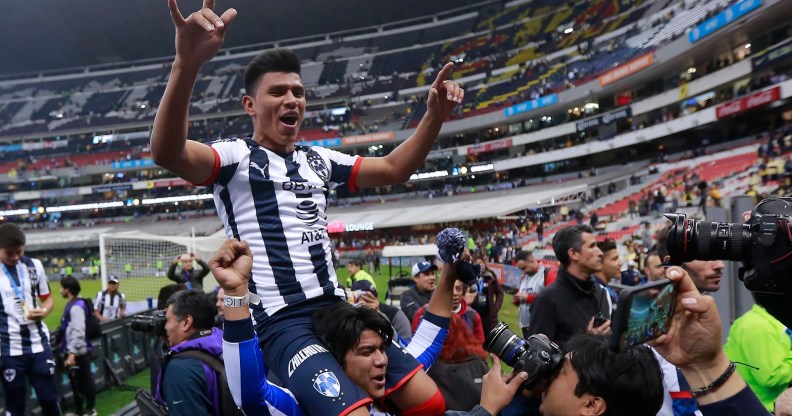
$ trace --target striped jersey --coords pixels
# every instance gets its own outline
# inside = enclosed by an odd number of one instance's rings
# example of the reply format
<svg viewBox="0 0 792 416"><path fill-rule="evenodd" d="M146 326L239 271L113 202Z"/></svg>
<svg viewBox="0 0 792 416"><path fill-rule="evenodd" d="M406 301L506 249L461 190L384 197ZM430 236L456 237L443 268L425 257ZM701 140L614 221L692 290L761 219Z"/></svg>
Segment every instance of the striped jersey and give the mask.
<svg viewBox="0 0 792 416"><path fill-rule="evenodd" d="M15 266L0 265L4 270L0 272L0 296L4 305L0 310L0 357L17 356L42 352L49 349L49 330L42 321L27 320L24 315L23 302L17 293L24 297L24 304L29 310L40 306L39 300L46 299L51 295L48 280L41 261L27 256L22 256Z"/></svg>
<svg viewBox="0 0 792 416"><path fill-rule="evenodd" d="M118 291L114 294L110 294L108 290L98 292L97 296L94 302L94 309L100 313L105 318L112 320L121 318L121 310L126 307L126 302L125 295Z"/></svg>
<svg viewBox="0 0 792 416"><path fill-rule="evenodd" d="M250 290L261 297L261 305L268 316L284 307L322 296L346 296L339 286L332 262L331 246L327 230L326 210L328 192L341 186L355 190L355 180L362 158L319 147L295 146L294 151L284 155L264 148L250 138L242 139L225 139L209 144L215 153L215 164L211 177L204 184L212 187L215 205L228 237L247 241L254 256Z"/></svg>

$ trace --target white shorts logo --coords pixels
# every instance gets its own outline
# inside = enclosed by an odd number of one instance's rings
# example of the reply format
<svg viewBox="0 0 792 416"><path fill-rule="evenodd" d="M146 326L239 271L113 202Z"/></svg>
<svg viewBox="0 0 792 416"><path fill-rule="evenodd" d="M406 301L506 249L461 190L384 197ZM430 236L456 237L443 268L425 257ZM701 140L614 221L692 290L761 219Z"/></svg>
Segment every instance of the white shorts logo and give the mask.
<svg viewBox="0 0 792 416"><path fill-rule="evenodd" d="M15 378L16 374L16 370L14 369L7 369L5 370L4 371L4 377L7 382L12 382Z"/></svg>
<svg viewBox="0 0 792 416"><path fill-rule="evenodd" d="M317 392L327 397L335 398L340 396L340 384L333 372L323 372L316 377L313 382L313 386Z"/></svg>

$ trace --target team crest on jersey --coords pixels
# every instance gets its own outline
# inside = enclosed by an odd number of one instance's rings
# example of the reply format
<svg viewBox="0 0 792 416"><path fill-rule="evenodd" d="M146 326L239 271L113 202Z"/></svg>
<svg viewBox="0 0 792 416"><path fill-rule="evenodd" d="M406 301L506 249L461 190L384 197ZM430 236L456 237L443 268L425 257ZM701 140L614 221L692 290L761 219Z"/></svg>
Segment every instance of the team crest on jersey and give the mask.
<svg viewBox="0 0 792 416"><path fill-rule="evenodd" d="M322 181L327 182L329 178L329 170L323 158L315 151L308 152L307 158L309 165L314 172L319 176Z"/></svg>
<svg viewBox="0 0 792 416"><path fill-rule="evenodd" d="M313 384L314 389L324 396L334 398L339 397L340 393L340 383L334 373L328 371L320 374L314 379Z"/></svg>
<svg viewBox="0 0 792 416"><path fill-rule="evenodd" d="M4 377L6 381L10 383L11 382L15 379L16 375L16 370L14 369L8 369L4 370Z"/></svg>

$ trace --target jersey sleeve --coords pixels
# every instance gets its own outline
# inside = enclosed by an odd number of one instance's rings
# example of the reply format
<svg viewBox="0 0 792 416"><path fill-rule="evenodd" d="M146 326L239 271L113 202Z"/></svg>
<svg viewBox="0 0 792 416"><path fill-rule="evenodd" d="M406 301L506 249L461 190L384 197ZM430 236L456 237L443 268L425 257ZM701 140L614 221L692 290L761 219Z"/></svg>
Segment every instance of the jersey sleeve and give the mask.
<svg viewBox="0 0 792 416"><path fill-rule="evenodd" d="M97 294L93 303L94 309L98 311L103 312L102 307L103 309L103 302L104 298L102 290L101 292L100 290Z"/></svg>
<svg viewBox="0 0 792 416"><path fill-rule="evenodd" d="M42 262L38 259L32 259L33 263L35 266L38 277L37 291L39 298L44 299L48 298L51 294L48 279Z"/></svg>
<svg viewBox="0 0 792 416"><path fill-rule="evenodd" d="M328 185L330 189L335 189L343 186L347 186L349 190L353 192L357 191L357 177L363 158L359 156L351 156L334 150L318 147L311 148L321 155L325 159L328 164L329 170L329 174Z"/></svg>
<svg viewBox="0 0 792 416"><path fill-rule="evenodd" d="M211 175L204 182L193 184L197 186L207 186L215 184L220 176L222 168L238 164L244 156L247 145L242 139L221 139L207 144L211 148L214 153L214 163Z"/></svg>
<svg viewBox="0 0 792 416"><path fill-rule="evenodd" d="M225 321L223 339L223 353L229 387L235 402L247 415L300 416L304 415L295 398L289 391L272 384L266 378L267 374L259 344L254 332L251 318L237 321Z"/></svg>
<svg viewBox="0 0 792 416"><path fill-rule="evenodd" d="M427 311L423 314L423 318L420 323L411 341L405 349L411 355L427 370L436 362L448 333L448 328L450 324L450 318L445 318L437 316Z"/></svg>

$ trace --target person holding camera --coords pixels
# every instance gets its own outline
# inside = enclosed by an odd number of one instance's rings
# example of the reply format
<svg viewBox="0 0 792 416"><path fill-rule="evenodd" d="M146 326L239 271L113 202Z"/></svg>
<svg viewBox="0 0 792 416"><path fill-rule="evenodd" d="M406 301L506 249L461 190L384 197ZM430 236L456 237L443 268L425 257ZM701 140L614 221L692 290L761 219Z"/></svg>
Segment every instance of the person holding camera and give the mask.
<svg viewBox="0 0 792 416"><path fill-rule="evenodd" d="M359 280L352 284L351 289L353 293L353 304L364 306L383 313L388 318L397 334L403 341L408 342L411 340L412 336L411 324L402 310L394 306L379 302L376 286L367 280Z"/></svg>
<svg viewBox="0 0 792 416"><path fill-rule="evenodd" d="M595 281L592 275L602 269L603 255L593 234L593 229L587 225L576 225L559 229L553 239L553 250L561 265L555 283L544 289L537 295L531 308L530 319L527 335L543 334L563 348L568 340L577 333L584 332L595 334L610 334L610 324L611 310L608 291Z"/></svg>
<svg viewBox="0 0 792 416"><path fill-rule="evenodd" d="M68 275L60 281L60 293L67 302L61 322L60 330L63 335L62 350L66 355L63 366L67 370L74 397L76 415L83 416L96 416L95 405L96 392L94 379L91 370L91 345L86 336L87 320L91 313L84 300L79 298L81 287L78 280ZM87 411L83 412L85 403Z"/></svg>
<svg viewBox="0 0 792 416"><path fill-rule="evenodd" d="M193 253L183 254L176 257L172 263L167 273L167 277L171 280L177 283L185 283L188 289L202 290L203 279L209 272L209 266L201 259ZM194 266L196 263L201 266L201 270L196 270ZM176 270L180 267L179 271Z"/></svg>
<svg viewBox="0 0 792 416"><path fill-rule="evenodd" d="M168 299L165 314L164 330L168 346L168 351L161 365L156 396L157 401L166 405L171 416L225 415L232 414L236 408L231 400L224 374L216 369L216 362L221 361L222 351L222 331L213 327L216 313L216 307L203 291L192 289L177 292Z"/></svg>
<svg viewBox="0 0 792 416"><path fill-rule="evenodd" d="M43 320L52 311L54 304L42 261L24 255L26 236L14 223L0 224L0 260L4 276L0 278L0 295L3 305L0 309L0 371L3 375L2 381L4 392L6 411L13 416L21 416L25 414L27 396L26 391L27 381L33 387L44 415L60 415L60 410L54 373L55 369L55 362L49 343L49 332Z"/></svg>

